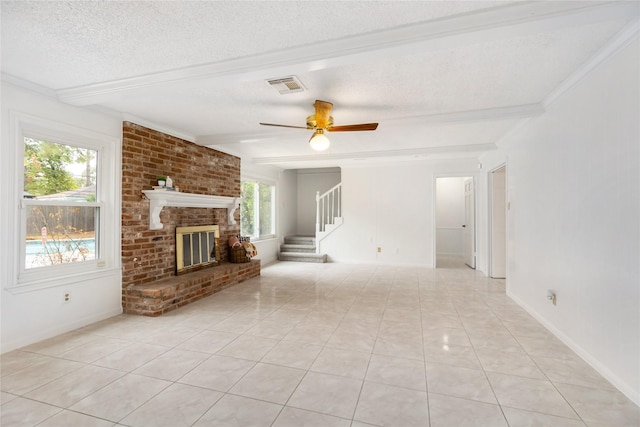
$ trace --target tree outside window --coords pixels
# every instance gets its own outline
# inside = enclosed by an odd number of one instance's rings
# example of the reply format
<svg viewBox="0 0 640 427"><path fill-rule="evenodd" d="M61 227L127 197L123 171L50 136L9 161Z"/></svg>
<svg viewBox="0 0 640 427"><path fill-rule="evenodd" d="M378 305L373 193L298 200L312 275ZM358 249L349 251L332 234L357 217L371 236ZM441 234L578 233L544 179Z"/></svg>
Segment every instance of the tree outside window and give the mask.
<svg viewBox="0 0 640 427"><path fill-rule="evenodd" d="M257 181L243 181L241 191L242 202L241 205L241 234L256 239L271 237L275 234L275 186Z"/></svg>
<svg viewBox="0 0 640 427"><path fill-rule="evenodd" d="M98 249L96 231L99 217L100 205L97 201L96 182L96 166L97 154L95 150L52 142L29 137L24 137L24 173L23 202L25 225L24 268L26 269L98 259Z"/></svg>

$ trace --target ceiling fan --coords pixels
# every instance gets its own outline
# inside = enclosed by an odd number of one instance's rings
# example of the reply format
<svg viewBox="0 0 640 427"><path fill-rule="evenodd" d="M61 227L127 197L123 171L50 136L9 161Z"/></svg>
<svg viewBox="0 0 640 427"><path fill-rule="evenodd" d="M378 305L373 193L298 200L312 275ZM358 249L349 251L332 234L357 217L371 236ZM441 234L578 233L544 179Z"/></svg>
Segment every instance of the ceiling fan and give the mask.
<svg viewBox="0 0 640 427"><path fill-rule="evenodd" d="M330 115L332 110L333 104L329 102L320 100L316 100L314 104L315 110L315 114L308 116L306 120L307 127L267 123L260 123L260 125L304 129L312 129L314 132L309 142L312 148L317 151L324 151L329 147L330 142L324 134L325 131L332 132L370 131L376 130L378 123L370 123L334 126L333 117Z"/></svg>

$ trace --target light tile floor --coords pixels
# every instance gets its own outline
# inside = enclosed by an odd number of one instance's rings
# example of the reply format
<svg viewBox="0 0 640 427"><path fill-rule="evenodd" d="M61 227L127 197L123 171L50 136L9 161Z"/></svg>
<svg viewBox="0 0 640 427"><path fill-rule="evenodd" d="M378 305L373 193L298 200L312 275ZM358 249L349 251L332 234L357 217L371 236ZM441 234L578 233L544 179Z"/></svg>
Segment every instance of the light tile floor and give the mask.
<svg viewBox="0 0 640 427"><path fill-rule="evenodd" d="M1 359L1 426L152 426L229 426L316 427L416 426L447 427L476 426L640 426L639 409L505 295L505 281L489 279L466 267L429 269L332 264L284 263L264 267L261 276L158 318L121 315L4 355Z"/></svg>

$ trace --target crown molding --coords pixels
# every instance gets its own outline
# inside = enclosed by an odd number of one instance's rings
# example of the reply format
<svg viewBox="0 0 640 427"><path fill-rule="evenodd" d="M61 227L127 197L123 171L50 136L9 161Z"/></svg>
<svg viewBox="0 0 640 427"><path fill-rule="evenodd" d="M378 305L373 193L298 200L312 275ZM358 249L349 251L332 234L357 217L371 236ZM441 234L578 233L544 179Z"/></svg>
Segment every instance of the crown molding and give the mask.
<svg viewBox="0 0 640 427"><path fill-rule="evenodd" d="M546 109L551 105L566 92L576 85L589 74L607 60L635 40L640 32L640 20L636 12L636 18L628 24L620 31L604 46L599 50L587 61L551 92L544 100L542 104Z"/></svg>
<svg viewBox="0 0 640 427"><path fill-rule="evenodd" d="M381 57L400 56L435 49L440 49L539 32L549 28L555 28L562 23L563 27L627 17L639 9L635 2L579 2L519 2L480 11L452 16L420 23L308 45L223 61L78 87L62 89L56 92L61 101L76 105L88 105L103 102L118 93L175 82L199 79L240 80L268 78L282 73L293 74L372 60Z"/></svg>
<svg viewBox="0 0 640 427"><path fill-rule="evenodd" d="M445 113L422 115L385 120L385 125L428 124L458 123L462 122L469 123L483 121L487 121L536 117L544 114L545 110L544 106L539 103L533 103L531 104L519 105L473 110L458 111Z"/></svg>
<svg viewBox="0 0 640 427"><path fill-rule="evenodd" d="M122 113L121 116L122 120L134 123L154 130L160 132L191 142L196 143L196 136L192 134L171 128L165 125L162 125L152 121L127 113Z"/></svg>
<svg viewBox="0 0 640 427"><path fill-rule="evenodd" d="M52 89L46 87L21 78L13 75L2 72L0 75L0 78L3 83L7 83L17 87L31 91L52 98L57 99L58 97L56 91Z"/></svg>

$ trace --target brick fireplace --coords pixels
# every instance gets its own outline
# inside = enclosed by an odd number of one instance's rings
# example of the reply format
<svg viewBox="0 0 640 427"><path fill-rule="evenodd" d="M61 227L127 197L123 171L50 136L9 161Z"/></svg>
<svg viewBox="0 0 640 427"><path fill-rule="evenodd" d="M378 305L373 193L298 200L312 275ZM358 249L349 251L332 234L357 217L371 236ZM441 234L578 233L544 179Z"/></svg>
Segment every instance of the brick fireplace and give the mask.
<svg viewBox="0 0 640 427"><path fill-rule="evenodd" d="M227 264L227 242L229 237L239 234L239 209L234 214L236 224L229 224L226 208L164 207L159 215L163 228L151 231L149 201L143 197L142 190L150 190L160 176L170 176L182 193L235 197L240 197L240 159L236 157L129 122L123 122L122 168L122 263L123 309L125 313L156 316L260 274L259 259L243 264ZM175 227L195 226L211 224L219 225L220 264L176 277Z"/></svg>

